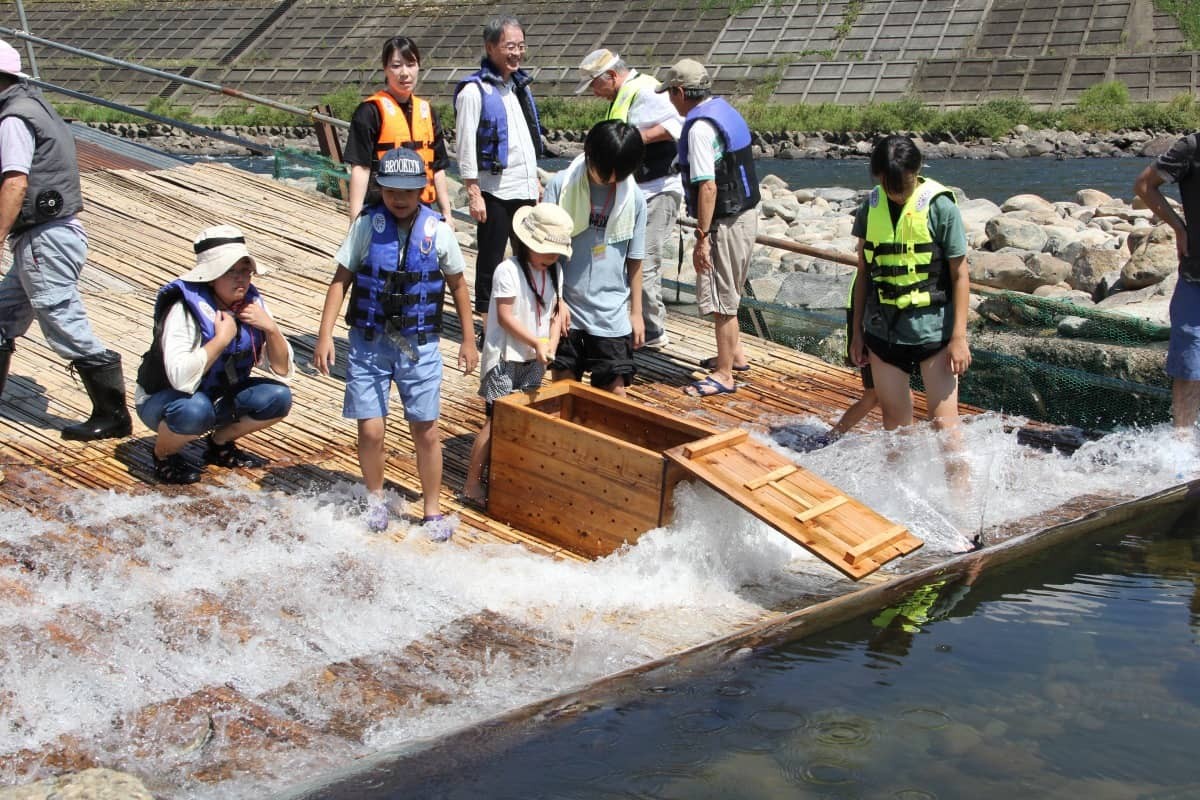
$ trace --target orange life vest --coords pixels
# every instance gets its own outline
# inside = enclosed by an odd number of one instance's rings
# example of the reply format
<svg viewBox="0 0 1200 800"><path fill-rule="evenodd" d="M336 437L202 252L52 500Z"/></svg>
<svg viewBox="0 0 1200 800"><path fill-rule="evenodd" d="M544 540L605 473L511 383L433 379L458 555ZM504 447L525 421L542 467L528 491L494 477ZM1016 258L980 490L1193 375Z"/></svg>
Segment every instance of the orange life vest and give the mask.
<svg viewBox="0 0 1200 800"><path fill-rule="evenodd" d="M375 103L380 113L381 127L375 147L376 163L387 151L396 147L407 147L420 154L426 166L427 184L421 195L422 203L433 204L436 200L436 189L433 182L434 130L432 111L429 102L412 96L412 122L411 129L403 111L394 98L387 91L379 91L366 99Z"/></svg>

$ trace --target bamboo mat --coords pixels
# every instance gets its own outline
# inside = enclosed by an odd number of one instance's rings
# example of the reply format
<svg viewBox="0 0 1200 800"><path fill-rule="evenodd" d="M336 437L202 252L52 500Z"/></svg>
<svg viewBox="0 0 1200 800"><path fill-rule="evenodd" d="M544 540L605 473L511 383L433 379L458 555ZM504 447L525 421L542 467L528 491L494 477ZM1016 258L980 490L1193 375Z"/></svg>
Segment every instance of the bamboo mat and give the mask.
<svg viewBox="0 0 1200 800"><path fill-rule="evenodd" d="M343 481L358 482L355 422L341 418L346 339L344 323L335 330L339 361L333 377L323 378L309 367L324 295L348 223L343 202L221 164L196 164L160 171L104 170L83 175L86 210L81 216L89 237L89 258L80 283L91 322L103 341L123 356L130 404L139 360L149 343L152 306L157 289L192 265L191 240L202 227L229 222L243 228L254 256L273 271L255 281L297 356L293 411L282 423L246 438L245 447L272 460L262 470L206 470L203 483L220 484L234 473L265 489L299 493ZM151 480L153 435L135 418L131 439L86 443L62 442L58 429L87 415L90 406L84 390L68 376L65 362L48 349L36 324L18 344L0 411L0 466L9 476L0 487L0 503L35 510L52 506L56 493L75 487L188 494L198 489L157 486ZM800 415L815 415L832 421L859 396L859 376L786 347L748 337L744 342L752 368L737 393L698 400L680 390L693 379L700 360L715 353L711 323L672 311L666 324L672 344L663 351L637 353L638 379L629 394L636 400L720 427L763 426ZM443 388L441 425L445 459L442 504L462 517L458 542L517 542L553 557L575 557L457 503L454 494L461 488L473 438L484 420L476 373L465 377L455 368L460 331L450 305L442 348L447 367ZM412 443L394 391L388 434L386 479L389 487L413 499L420 494ZM465 249L470 277L474 253ZM876 411L866 424L879 425Z"/></svg>

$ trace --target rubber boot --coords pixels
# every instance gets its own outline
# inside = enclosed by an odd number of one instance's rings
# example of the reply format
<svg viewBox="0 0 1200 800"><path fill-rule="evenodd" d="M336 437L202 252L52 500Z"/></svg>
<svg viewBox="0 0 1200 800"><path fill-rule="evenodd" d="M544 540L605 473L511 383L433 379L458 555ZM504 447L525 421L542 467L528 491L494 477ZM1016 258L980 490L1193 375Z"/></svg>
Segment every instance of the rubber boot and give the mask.
<svg viewBox="0 0 1200 800"><path fill-rule="evenodd" d="M14 340L1 338L0 336L0 395L2 397L10 367L11 360L15 347Z"/></svg>
<svg viewBox="0 0 1200 800"><path fill-rule="evenodd" d="M129 436L131 432L131 421L126 404L125 386L120 355L113 351L107 350L102 353L73 360L70 365L77 371L94 406L89 420L64 428L61 433L63 439L85 441Z"/></svg>

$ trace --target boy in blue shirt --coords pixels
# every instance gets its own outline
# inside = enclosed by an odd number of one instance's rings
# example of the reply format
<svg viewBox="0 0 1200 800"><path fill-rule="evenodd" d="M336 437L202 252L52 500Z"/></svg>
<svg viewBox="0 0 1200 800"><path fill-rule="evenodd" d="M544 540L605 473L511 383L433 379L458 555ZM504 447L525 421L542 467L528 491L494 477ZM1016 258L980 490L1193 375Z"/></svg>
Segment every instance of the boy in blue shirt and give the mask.
<svg viewBox="0 0 1200 800"><path fill-rule="evenodd" d="M384 447L390 385L396 383L414 443L424 505L423 525L427 535L438 542L450 538L454 529L438 508L443 462L438 424L443 361L438 347L444 288L449 285L462 331L472 331L471 303L463 272L465 264L452 228L435 212L419 202L426 183L425 165L419 155L406 148L394 148L381 157L377 178L382 196L380 204L367 207L354 221L336 256L338 267L327 292L313 358L314 367L327 376L334 362L333 327L349 290L350 300L347 316L349 347L343 416L358 420L358 456L369 497L365 523L372 532L386 530L390 511L383 495ZM458 366L469 374L479 361L473 337L465 335L459 350Z"/></svg>
<svg viewBox="0 0 1200 800"><path fill-rule="evenodd" d="M623 396L636 371L632 352L644 344L641 267L645 252L646 200L632 176L641 163L644 149L638 129L618 120L607 120L594 126L585 138L585 152L549 181L542 201L562 206L573 219L571 254L563 269L562 296L569 310L569 330L564 332L550 367L555 380L591 372L591 385Z"/></svg>

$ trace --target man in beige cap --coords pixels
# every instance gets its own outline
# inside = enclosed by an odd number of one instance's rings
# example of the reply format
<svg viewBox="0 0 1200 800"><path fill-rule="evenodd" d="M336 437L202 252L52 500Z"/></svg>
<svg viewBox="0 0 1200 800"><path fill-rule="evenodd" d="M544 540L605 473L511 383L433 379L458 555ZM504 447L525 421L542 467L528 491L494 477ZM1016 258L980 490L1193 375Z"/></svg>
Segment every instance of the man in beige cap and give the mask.
<svg viewBox="0 0 1200 800"><path fill-rule="evenodd" d="M16 337L23 336L36 318L48 345L76 371L94 406L89 419L62 429L64 440L91 440L129 436L131 430L120 354L107 348L92 330L77 285L86 257L87 239L76 214L84 208L73 136L66 124L21 70L20 54L10 45L0 41L0 254L6 241L12 253L12 264L0 283L0 394L5 385Z"/></svg>
<svg viewBox="0 0 1200 800"><path fill-rule="evenodd" d="M593 95L611 101L605 119L616 119L634 126L639 132L645 147L643 163L634 176L647 201L646 249L642 267L642 308L645 325L645 347L655 349L667 346L668 339L665 329L666 309L661 296L661 270L663 247L676 223L684 189L674 166L677 149L676 143L682 128L682 119L666 98L655 92L658 80L628 67L618 54L608 49L597 49L584 58L580 66L583 81L577 89L576 95L590 89Z"/></svg>
<svg viewBox="0 0 1200 800"><path fill-rule="evenodd" d="M687 388L688 393L701 397L737 391L733 373L750 369L741 345L737 317L743 287L747 278L757 230L757 205L760 195L751 147L752 135L744 119L726 100L711 95L711 78L703 65L691 59L683 59L670 68L656 91L665 94L685 120L678 142L678 163L683 179L688 213L697 219L693 264L696 272L696 295L700 313L714 315L717 356L701 363L712 372Z"/></svg>

